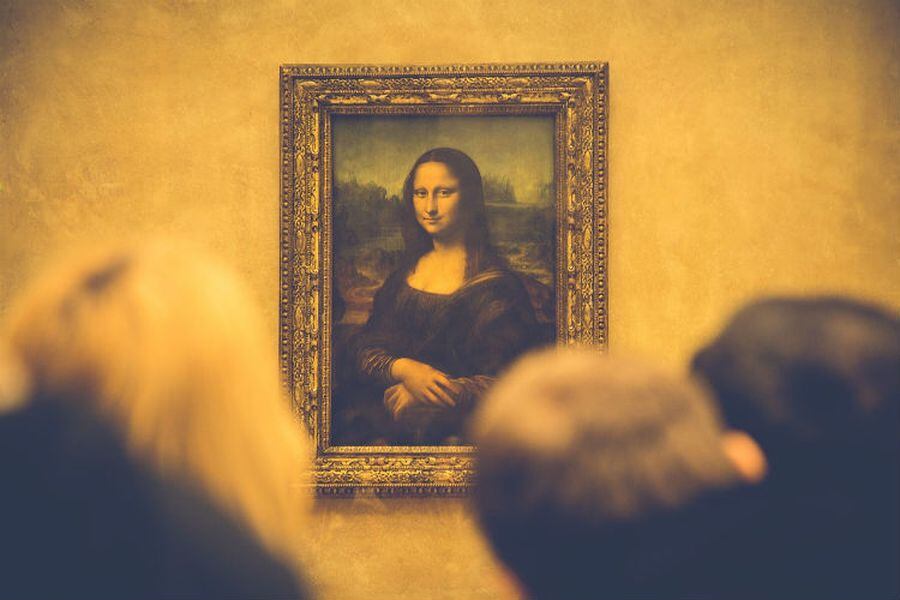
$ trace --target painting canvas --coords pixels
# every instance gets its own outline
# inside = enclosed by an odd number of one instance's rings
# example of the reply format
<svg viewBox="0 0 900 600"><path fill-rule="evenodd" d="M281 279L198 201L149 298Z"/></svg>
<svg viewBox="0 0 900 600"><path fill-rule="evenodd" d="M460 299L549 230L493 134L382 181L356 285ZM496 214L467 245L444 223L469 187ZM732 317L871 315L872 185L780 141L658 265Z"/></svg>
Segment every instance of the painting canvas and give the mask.
<svg viewBox="0 0 900 600"><path fill-rule="evenodd" d="M333 332L332 441L338 445L464 445L466 418L499 373L523 352L553 341L555 330L555 301L556 199L554 181L554 119L548 115L416 116L338 115L332 121ZM445 249L449 230L464 248L457 265L481 249L480 266L454 279L451 267L415 284L429 258ZM394 361L406 358L431 367L445 376L431 394L422 386L419 398L394 373ZM451 189L415 186L415 177L431 166L446 170ZM441 161L464 161L461 174ZM392 401L391 394L406 393L407 402ZM423 154L429 158L416 169L412 167ZM446 212L450 202L458 206L453 215ZM425 238L424 248L415 246L416 237ZM464 256L467 246L484 245ZM425 199L416 203L416 192Z"/></svg>
<svg viewBox="0 0 900 600"><path fill-rule="evenodd" d="M309 431L316 448L315 486L319 494L339 495L370 491L380 495L465 493L472 479L475 449L467 439L467 420L507 367L525 352L549 344L607 344L606 222L607 64L587 62L562 64L478 65L286 65L281 67L281 221L279 326L282 376L296 414Z"/></svg>

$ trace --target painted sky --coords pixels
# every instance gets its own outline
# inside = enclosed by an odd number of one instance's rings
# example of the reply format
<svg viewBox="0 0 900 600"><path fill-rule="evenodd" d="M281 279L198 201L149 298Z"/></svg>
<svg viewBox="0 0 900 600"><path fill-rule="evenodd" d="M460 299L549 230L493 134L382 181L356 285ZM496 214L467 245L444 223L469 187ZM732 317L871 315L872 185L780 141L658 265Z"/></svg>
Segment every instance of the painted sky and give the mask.
<svg viewBox="0 0 900 600"><path fill-rule="evenodd" d="M333 149L334 171L339 180L357 179L361 183L373 182L385 188L389 194L399 194L409 169L421 154L434 147L447 146L462 150L476 162L483 176L509 179L513 184L518 201L522 203L535 203L540 201L538 192L541 186L551 182L553 177L553 155L554 123L552 116L416 116L334 115L333 120Z"/></svg>

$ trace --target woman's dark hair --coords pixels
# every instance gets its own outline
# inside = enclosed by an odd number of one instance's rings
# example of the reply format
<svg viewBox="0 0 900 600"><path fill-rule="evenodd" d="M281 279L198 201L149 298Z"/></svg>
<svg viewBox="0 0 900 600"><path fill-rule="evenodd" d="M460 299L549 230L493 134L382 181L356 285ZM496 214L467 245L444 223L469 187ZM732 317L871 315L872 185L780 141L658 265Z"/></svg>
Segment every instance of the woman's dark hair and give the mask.
<svg viewBox="0 0 900 600"><path fill-rule="evenodd" d="M415 161L406 178L403 188L403 194L401 224L405 245L405 262L411 268L419 258L433 248L433 242L430 235L420 226L416 218L413 198L415 173L421 164L432 162L443 163L460 182L460 212L465 233L465 245L467 253L465 276L469 278L492 267L503 267L504 263L491 244L486 214L482 178L476 163L467 155L457 149L442 147L428 150Z"/></svg>

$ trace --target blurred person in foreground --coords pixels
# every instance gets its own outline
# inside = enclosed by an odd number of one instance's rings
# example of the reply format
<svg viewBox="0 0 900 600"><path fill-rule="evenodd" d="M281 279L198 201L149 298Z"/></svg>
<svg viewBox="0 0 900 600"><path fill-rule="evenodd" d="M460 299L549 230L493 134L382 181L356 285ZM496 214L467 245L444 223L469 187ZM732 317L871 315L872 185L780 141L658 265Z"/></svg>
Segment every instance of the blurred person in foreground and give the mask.
<svg viewBox="0 0 900 600"><path fill-rule="evenodd" d="M718 536L729 517L724 499L764 470L758 451L743 434L723 431L713 403L688 381L671 377L653 368L584 349L552 349L527 356L516 364L494 387L473 419L473 433L479 452L473 500L481 525L501 561L510 569L523 596L536 599L594 598L694 598L719 589L715 574L686 570Z"/></svg>
<svg viewBox="0 0 900 600"><path fill-rule="evenodd" d="M744 564L746 568L741 588L751 597L900 599L900 365L900 319L883 309L845 298L822 297L818 298L774 298L757 301L740 310L713 341L694 356L692 367L695 375L715 393L727 424L750 435L763 451L768 467L766 477L743 498L742 518L731 531L733 547L710 565Z"/></svg>
<svg viewBox="0 0 900 600"><path fill-rule="evenodd" d="M274 343L266 338L254 305L231 273L192 247L161 243L96 251L73 258L35 283L12 308L2 336L8 374L3 422L4 471L23 484L3 496L3 519L29 548L39 543L29 538L25 522L46 536L42 579L21 573L7 585L21 584L25 594L68 590L67 595L230 597L293 597L302 595L298 547L307 500L302 488L309 469L306 439L291 414L280 387ZM41 558L41 551L16 553L9 536L2 542L19 570L35 569L29 558ZM138 574L130 579L108 569L105 582L90 578L104 574L103 560ZM56 571L71 574L82 589L53 581ZM46 497L29 499L29 490Z"/></svg>

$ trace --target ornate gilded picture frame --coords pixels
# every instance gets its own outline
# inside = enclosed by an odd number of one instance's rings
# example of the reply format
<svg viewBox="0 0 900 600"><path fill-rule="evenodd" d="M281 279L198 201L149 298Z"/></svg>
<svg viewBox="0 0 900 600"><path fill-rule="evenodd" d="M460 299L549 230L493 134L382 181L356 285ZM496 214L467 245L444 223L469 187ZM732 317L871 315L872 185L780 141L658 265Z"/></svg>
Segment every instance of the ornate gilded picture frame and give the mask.
<svg viewBox="0 0 900 600"><path fill-rule="evenodd" d="M607 344L607 173L608 65L593 63L427 66L283 65L280 72L281 126L280 351L282 374L295 411L315 440L315 483L319 494L463 494L471 481L474 449L466 440L465 419L497 376L517 356L540 344Z"/></svg>

